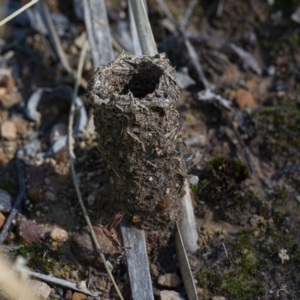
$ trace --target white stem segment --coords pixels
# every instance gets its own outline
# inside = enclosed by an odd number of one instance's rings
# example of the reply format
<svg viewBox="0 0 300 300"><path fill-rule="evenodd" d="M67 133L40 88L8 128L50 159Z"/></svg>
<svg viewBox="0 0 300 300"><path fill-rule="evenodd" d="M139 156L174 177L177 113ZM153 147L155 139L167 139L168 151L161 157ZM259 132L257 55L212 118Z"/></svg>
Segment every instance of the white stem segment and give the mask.
<svg viewBox="0 0 300 300"><path fill-rule="evenodd" d="M139 40L137 29L135 23L135 21L133 13L131 6L130 1L128 1L129 11L130 26L131 32L132 41L133 47L132 45L133 54L138 55L142 55L142 52Z"/></svg>
<svg viewBox="0 0 300 300"><path fill-rule="evenodd" d="M158 53L157 52L156 44L154 38L152 31L146 11L145 6L143 0L130 0L130 2L134 17L142 50L142 54L147 55L153 56Z"/></svg>
<svg viewBox="0 0 300 300"><path fill-rule="evenodd" d="M197 251L198 247L197 240L198 240L198 236L197 229L192 202L190 191L189 184L187 180L185 180L183 188L184 192L184 196L181 198L182 204L182 218L179 224L183 242L185 246L186 251L190 253L194 253Z"/></svg>

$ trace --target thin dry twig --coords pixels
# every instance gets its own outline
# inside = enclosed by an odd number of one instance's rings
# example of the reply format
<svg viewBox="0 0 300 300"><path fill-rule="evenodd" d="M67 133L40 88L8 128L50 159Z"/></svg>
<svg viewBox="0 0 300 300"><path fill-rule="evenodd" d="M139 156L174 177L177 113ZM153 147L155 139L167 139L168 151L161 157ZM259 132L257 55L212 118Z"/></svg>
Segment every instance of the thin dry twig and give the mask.
<svg viewBox="0 0 300 300"><path fill-rule="evenodd" d="M89 229L96 247L97 251L99 254L112 281L115 288L121 300L123 298L120 291L114 279L110 269L103 254L100 249L100 245L99 244L91 223L86 209L84 204L77 180L74 163L75 158L73 153L73 149L74 139L72 135L72 131L75 113L75 99L78 92L79 82L81 75L83 67L84 60L86 53L88 44L86 40L82 48L78 66L75 84L72 104L70 110L68 129L68 145L69 151L70 167L74 186L84 217Z"/></svg>
<svg viewBox="0 0 300 300"><path fill-rule="evenodd" d="M180 22L180 29L184 31L186 27L190 17L192 13L195 6L198 2L197 0L192 0L189 4L189 5L184 15L184 16Z"/></svg>
<svg viewBox="0 0 300 300"><path fill-rule="evenodd" d="M215 94L212 92L208 82L206 79L203 71L197 54L193 46L187 37L185 33L181 28L176 22L169 9L165 4L163 0L157 0L157 2L166 15L173 23L176 27L177 30L183 39L189 55L191 60L198 75L198 79L202 82L205 90L199 93L200 95L204 94L207 99L204 100L213 99L217 99L226 109L230 108L229 101L225 99L220 96ZM225 117L227 121L230 126L234 131L239 142L243 149L245 159L252 174L254 170L254 165L252 161L246 146L241 138L239 133L233 125L231 120L225 111ZM215 102L214 104L223 111L221 107Z"/></svg>
<svg viewBox="0 0 300 300"><path fill-rule="evenodd" d="M219 0L219 2L217 8L216 15L217 17L221 17L221 15L222 15L225 2L225 0Z"/></svg>
<svg viewBox="0 0 300 300"><path fill-rule="evenodd" d="M39 1L40 0L33 0L31 1L13 13L11 14L7 17L1 21L0 22L0 27L2 26L20 14Z"/></svg>
<svg viewBox="0 0 300 300"><path fill-rule="evenodd" d="M210 89L209 84L206 79L201 66L198 56L194 47L190 42L186 35L184 31L172 15L169 9L165 4L163 0L157 0L158 4L166 15L176 28L177 32L179 33L183 40L189 55L191 62L193 65L196 71L198 76L198 80L201 81L205 89Z"/></svg>
<svg viewBox="0 0 300 300"><path fill-rule="evenodd" d="M26 194L25 179L25 175L24 171L23 164L19 158L15 158L15 163L17 168L18 176L19 189L19 193L16 200L14 204L14 206L9 215L4 226L3 227L0 236L0 244L3 242L6 236L12 222L15 218L15 217L18 212L22 202Z"/></svg>
<svg viewBox="0 0 300 300"><path fill-rule="evenodd" d="M228 257L228 253L224 242L223 241L222 245L224 249L227 259Z"/></svg>
<svg viewBox="0 0 300 300"><path fill-rule="evenodd" d="M53 284L65 287L69 289L77 291L81 293L95 297L99 297L102 295L100 294L95 293L88 289L80 289L76 283L71 282L55 277L51 275L47 275L36 272L30 271L28 271L28 275L30 275L31 276Z"/></svg>
<svg viewBox="0 0 300 300"><path fill-rule="evenodd" d="M38 3L38 8L41 15L44 21L49 33L50 41L52 42L52 46L55 50L56 54L60 61L64 69L76 80L76 73L71 67L61 44L59 36L58 36L51 18L49 10L44 0L43 0ZM80 78L80 85L84 88L86 88L87 84L86 80L82 78Z"/></svg>

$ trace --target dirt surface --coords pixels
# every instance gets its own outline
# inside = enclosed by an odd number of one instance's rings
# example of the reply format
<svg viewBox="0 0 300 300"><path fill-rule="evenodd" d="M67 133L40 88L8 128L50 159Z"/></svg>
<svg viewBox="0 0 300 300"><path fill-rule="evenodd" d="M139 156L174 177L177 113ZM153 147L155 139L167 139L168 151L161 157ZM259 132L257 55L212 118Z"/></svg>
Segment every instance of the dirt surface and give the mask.
<svg viewBox="0 0 300 300"><path fill-rule="evenodd" d="M199 93L204 87L190 58L182 39L155 1L151 0L148 4L150 22L160 52L165 52L176 70L189 75L194 80L194 84L182 89L177 107L182 125L182 134L185 141L189 174L199 176L199 183L191 187L194 197L194 207L199 233L199 251L189 257L200 300L300 299L300 289L300 73L299 24L291 19L300 3L295 0L277 0L272 6L266 1L202 1L196 4L184 30L196 52L211 90L231 103L231 109L224 108L220 100L199 100ZM23 256L32 270L62 278L75 283L84 282L90 289L102 293L102 299L119 299L95 250L79 205L71 177L68 150L65 145L58 151L52 147L55 141L66 134L70 103L70 93L75 81L64 70L56 56L46 35L31 27L24 15L6 25L1 42L0 109L0 189L8 192L15 203L20 191L20 180L26 181L26 196L18 213L10 228L3 245L3 253L13 261L19 255ZM124 251L119 231L120 211L111 211L115 200L111 198L113 186L111 171L99 155L97 134L89 121L75 136L75 167L80 189L93 225L106 257L113 266L113 273L125 299L132 299ZM187 299L181 280L167 287L158 282L161 275L172 273L180 276L173 240L165 242L162 231L150 231L147 236L147 249L155 297L160 300L160 290L171 289ZM51 13L60 13L68 19L55 27L60 31L63 48L72 67L76 70L82 43L78 39L84 30L84 22L75 12L72 1L47 1ZM111 28L116 40L123 34L118 26L120 20L128 21L126 2L107 1ZM85 295L52 284L49 299L85 299ZM188 6L188 1L170 1L165 1L177 21L182 19ZM94 73L89 53L84 64L83 78L89 80ZM44 90L35 111L30 96L39 88L50 88L54 90ZM79 96L90 120L93 111L84 97L86 90L81 86ZM2 209L0 213L0 227L7 220L9 213ZM17 157L22 163L25 178L20 177L20 168L16 168ZM78 106L77 121L82 117ZM114 190L114 194L126 192Z"/></svg>

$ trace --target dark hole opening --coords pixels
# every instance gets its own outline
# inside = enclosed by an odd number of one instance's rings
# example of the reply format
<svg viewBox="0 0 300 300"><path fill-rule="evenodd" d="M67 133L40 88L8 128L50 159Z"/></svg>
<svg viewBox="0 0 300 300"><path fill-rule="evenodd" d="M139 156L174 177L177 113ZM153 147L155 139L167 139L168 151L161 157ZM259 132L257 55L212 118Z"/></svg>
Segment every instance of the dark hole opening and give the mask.
<svg viewBox="0 0 300 300"><path fill-rule="evenodd" d="M122 95L126 95L130 91L132 92L133 96L139 98L143 98L149 94L154 92L161 76L163 75L163 70L156 66L152 64L150 65L145 63L141 63L138 67L137 71L131 78L120 93Z"/></svg>
<svg viewBox="0 0 300 300"><path fill-rule="evenodd" d="M165 116L165 111L160 107L153 107L151 108L152 110L153 111L155 112L158 113L161 118Z"/></svg>

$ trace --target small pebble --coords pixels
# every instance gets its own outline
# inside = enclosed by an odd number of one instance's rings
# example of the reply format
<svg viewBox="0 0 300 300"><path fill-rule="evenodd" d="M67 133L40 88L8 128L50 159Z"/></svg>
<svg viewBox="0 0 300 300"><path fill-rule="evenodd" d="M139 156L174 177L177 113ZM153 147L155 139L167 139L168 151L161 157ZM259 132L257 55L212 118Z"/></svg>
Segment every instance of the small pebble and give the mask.
<svg viewBox="0 0 300 300"><path fill-rule="evenodd" d="M66 230L56 227L58 228L55 228L51 231L50 236L54 241L61 242L65 242L69 237L68 232Z"/></svg>
<svg viewBox="0 0 300 300"><path fill-rule="evenodd" d="M4 224L6 219L3 213L1 211L0 214L0 227L1 229Z"/></svg>
<svg viewBox="0 0 300 300"><path fill-rule="evenodd" d="M57 289L56 290L58 294L62 297L63 296L63 292L64 292L62 288L61 287L57 287Z"/></svg>
<svg viewBox="0 0 300 300"><path fill-rule="evenodd" d="M73 280L78 281L78 270L74 270L70 271L69 275L71 279L75 279Z"/></svg>
<svg viewBox="0 0 300 300"><path fill-rule="evenodd" d="M71 290L67 290L65 294L65 298L63 299L68 300L72 300L72 297L73 295Z"/></svg>
<svg viewBox="0 0 300 300"><path fill-rule="evenodd" d="M102 261L98 255L93 242L90 234L87 228L86 228L79 232L75 234L72 240L71 245L73 251L78 260L87 265L97 266L103 268L104 266ZM100 246L101 251L106 255L115 255L118 251L117 247L113 243L105 234L103 230L103 227L99 226L93 226L94 231ZM117 235L115 231L111 229L111 231L115 236Z"/></svg>
<svg viewBox="0 0 300 300"><path fill-rule="evenodd" d="M284 264L284 262L289 260L290 258L288 254L287 255L287 250L285 249L280 249L279 253L278 254L278 255L281 260L282 264Z"/></svg>
<svg viewBox="0 0 300 300"><path fill-rule="evenodd" d="M174 291L164 290L160 292L160 299L163 300L183 300L184 298L178 293Z"/></svg>
<svg viewBox="0 0 300 300"><path fill-rule="evenodd" d="M57 152L55 153L54 157L57 164L61 166L66 166L69 160L68 152L68 148L66 146L64 147Z"/></svg>
<svg viewBox="0 0 300 300"><path fill-rule="evenodd" d="M45 183L46 185L50 185L51 183L51 182L50 178L46 177L45 179Z"/></svg>
<svg viewBox="0 0 300 300"><path fill-rule="evenodd" d="M43 239L44 235L42 228L34 221L30 220L28 220L21 223L18 229L18 233L19 235L23 240L26 244L35 244L39 242Z"/></svg>
<svg viewBox="0 0 300 300"><path fill-rule="evenodd" d="M57 199L56 195L53 193L49 191L47 191L46 193L45 191L44 197L46 201L55 202Z"/></svg>
<svg viewBox="0 0 300 300"><path fill-rule="evenodd" d="M267 72L269 76L274 76L276 72L276 67L272 65L271 65L267 68Z"/></svg>
<svg viewBox="0 0 300 300"><path fill-rule="evenodd" d="M247 31L243 34L242 38L245 43L252 47L254 47L257 43L257 37L255 33L256 32L251 31Z"/></svg>
<svg viewBox="0 0 300 300"><path fill-rule="evenodd" d="M3 139L10 140L15 140L17 137L17 128L15 124L11 121L4 121L1 125L1 136Z"/></svg>
<svg viewBox="0 0 300 300"><path fill-rule="evenodd" d="M72 300L81 300L86 299L86 295L78 292L74 292L72 298Z"/></svg>
<svg viewBox="0 0 300 300"><path fill-rule="evenodd" d="M162 286L170 288L175 288L179 287L182 283L182 281L176 273L166 273L168 274L160 275L158 278L158 283L161 287Z"/></svg>
<svg viewBox="0 0 300 300"><path fill-rule="evenodd" d="M46 283L36 280L28 280L28 284L31 290L39 297L43 299L47 299L50 294L51 288Z"/></svg>
<svg viewBox="0 0 300 300"><path fill-rule="evenodd" d="M195 175L194 175L190 177L189 180L190 184L195 185L197 185L199 181L199 177Z"/></svg>
<svg viewBox="0 0 300 300"><path fill-rule="evenodd" d="M37 203L42 202L43 198L43 196L41 192L40 192L38 188L30 188L32 187L28 188L27 193L28 197L33 203Z"/></svg>
<svg viewBox="0 0 300 300"><path fill-rule="evenodd" d="M96 197L96 193L94 192L88 196L87 200L88 206L92 206L94 204Z"/></svg>
<svg viewBox="0 0 300 300"><path fill-rule="evenodd" d="M0 192L0 211L3 212L10 212L12 208L12 198L10 194L6 191L1 189Z"/></svg>
<svg viewBox="0 0 300 300"><path fill-rule="evenodd" d="M150 266L150 271L152 275L152 276L157 277L159 276L159 272L158 268L155 264L151 263Z"/></svg>
<svg viewBox="0 0 300 300"><path fill-rule="evenodd" d="M6 154L4 152L3 148L0 147L0 163L2 163L6 162Z"/></svg>
<svg viewBox="0 0 300 300"><path fill-rule="evenodd" d="M241 88L240 88L236 91L236 95L235 102L239 108L251 107L254 106L255 103L253 95L248 90Z"/></svg>
<svg viewBox="0 0 300 300"><path fill-rule="evenodd" d="M295 198L295 199L300 205L300 195L296 195Z"/></svg>
<svg viewBox="0 0 300 300"><path fill-rule="evenodd" d="M86 282L84 281L80 281L78 284L78 288L82 290L87 289Z"/></svg>
<svg viewBox="0 0 300 300"><path fill-rule="evenodd" d="M67 127L66 125L62 123L55 124L52 128L49 139L50 139L50 143L52 143L58 139L59 137L67 135Z"/></svg>

